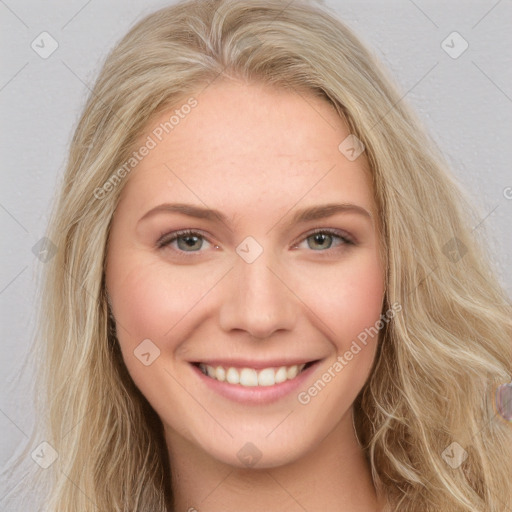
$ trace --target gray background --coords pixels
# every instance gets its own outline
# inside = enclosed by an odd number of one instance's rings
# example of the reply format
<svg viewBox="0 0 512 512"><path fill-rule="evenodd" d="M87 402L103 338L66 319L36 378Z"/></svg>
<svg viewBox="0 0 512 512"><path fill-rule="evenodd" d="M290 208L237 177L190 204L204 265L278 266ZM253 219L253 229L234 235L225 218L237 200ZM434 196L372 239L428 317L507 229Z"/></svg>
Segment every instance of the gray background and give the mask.
<svg viewBox="0 0 512 512"><path fill-rule="evenodd" d="M2 226L2 248L0 272L1 337L0 466L4 466L27 438L33 422L29 385L31 378L30 367L22 373L22 364L36 327L34 323L34 296L36 271L41 264L31 250L43 236L57 180L63 173L67 150L82 107L106 54L135 21L169 2L112 0L108 4L99 0L47 1L43 2L0 0L2 64L0 76L1 150L0 222ZM368 44L390 69L408 102L412 103L449 161L460 184L468 191L480 213L479 231L487 229L490 246L498 271L507 290L512 296L512 279L510 223L512 216L512 138L512 66L510 50L512 46L512 6L510 0L446 1L421 0L363 1L330 0L326 2ZM468 49L457 58L451 58L440 45L455 30L469 43ZM32 40L38 42L43 31L47 31L58 43L58 49L45 60L31 48ZM456 40L448 39L455 51L460 47Z"/></svg>

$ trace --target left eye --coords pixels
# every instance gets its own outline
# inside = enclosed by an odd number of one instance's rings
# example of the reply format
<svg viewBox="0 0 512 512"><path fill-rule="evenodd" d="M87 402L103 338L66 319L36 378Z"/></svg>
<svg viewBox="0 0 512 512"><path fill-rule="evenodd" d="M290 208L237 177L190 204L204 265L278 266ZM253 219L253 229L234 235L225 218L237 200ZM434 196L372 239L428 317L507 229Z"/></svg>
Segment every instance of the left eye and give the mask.
<svg viewBox="0 0 512 512"><path fill-rule="evenodd" d="M203 247L204 242L209 243L205 237L199 232L188 230L170 233L162 236L157 242L157 247L162 248L176 244L173 248L178 252L195 253L199 252ZM306 242L309 249L325 252L325 250L331 249L335 239L339 240L337 246L350 245L354 245L354 243L348 236L338 232L326 229L321 229L309 234L303 238L301 243L295 245L294 248L300 248L300 244Z"/></svg>

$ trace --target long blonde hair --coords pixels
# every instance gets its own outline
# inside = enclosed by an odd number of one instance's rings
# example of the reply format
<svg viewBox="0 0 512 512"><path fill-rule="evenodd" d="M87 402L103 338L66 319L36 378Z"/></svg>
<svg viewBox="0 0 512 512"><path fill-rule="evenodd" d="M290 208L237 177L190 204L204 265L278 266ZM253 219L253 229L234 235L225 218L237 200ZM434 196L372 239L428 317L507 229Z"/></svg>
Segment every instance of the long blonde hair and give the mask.
<svg viewBox="0 0 512 512"><path fill-rule="evenodd" d="M325 9L306 0L291 2L275 0L190 0L157 11L136 24L109 55L93 89L72 140L67 168L47 236L57 251L45 266L38 339L33 349L38 362L37 389L38 421L22 460L44 439L59 456L47 470L37 469L36 484L46 489L45 510L60 512L125 511L162 512L172 510L170 471L160 420L131 379L121 357L105 291L104 265L111 218L127 176L111 181L134 151L134 143L155 115L194 95L200 103L200 90L219 77L234 77L319 95L334 106L354 134L363 142L371 167L375 195L382 221L386 264L386 310L396 302L403 308L382 330L373 372L355 402L356 427L370 465L375 483L384 490L393 511L503 511L512 508L511 473L512 426L496 414L492 402L496 386L512 379L512 329L510 301L500 286L482 242L471 229L470 204L450 176L439 150L425 133L385 71L350 30ZM447 463L446 455L463 449L468 456L457 468Z"/></svg>

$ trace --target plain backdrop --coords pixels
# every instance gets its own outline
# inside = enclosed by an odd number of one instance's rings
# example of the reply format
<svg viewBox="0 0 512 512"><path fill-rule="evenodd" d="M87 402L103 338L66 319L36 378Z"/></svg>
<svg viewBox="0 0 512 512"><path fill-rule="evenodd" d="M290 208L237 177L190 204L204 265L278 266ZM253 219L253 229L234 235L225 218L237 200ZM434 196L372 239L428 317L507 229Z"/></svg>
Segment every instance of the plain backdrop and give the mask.
<svg viewBox="0 0 512 512"><path fill-rule="evenodd" d="M66 1L0 0L2 64L0 73L1 151L0 221L2 228L2 247L0 273L1 335L0 466L4 466L27 438L34 421L29 390L30 368L20 375L22 363L37 327L34 323L35 303L34 298L36 273L41 263L32 250L44 234L57 180L63 173L68 147L81 110L107 53L135 22L169 2L124 0L70 0ZM325 4L335 11L372 49L390 69L406 101L413 105L452 167L459 183L468 191L480 213L480 221L474 229L487 230L491 252L505 287L512 296L512 243L510 232L512 213L512 58L512 4L510 0L449 1L433 0L351 1L329 0ZM47 59L40 55L52 49L52 44L59 46Z"/></svg>

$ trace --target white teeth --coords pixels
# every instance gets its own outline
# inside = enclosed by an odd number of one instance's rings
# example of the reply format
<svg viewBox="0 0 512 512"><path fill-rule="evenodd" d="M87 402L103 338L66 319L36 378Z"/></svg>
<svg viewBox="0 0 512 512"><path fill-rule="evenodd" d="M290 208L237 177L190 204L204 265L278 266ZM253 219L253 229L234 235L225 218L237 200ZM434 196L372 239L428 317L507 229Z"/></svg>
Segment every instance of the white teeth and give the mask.
<svg viewBox="0 0 512 512"><path fill-rule="evenodd" d="M200 362L199 367L202 372L212 378L222 382L226 381L230 384L239 384L246 387L265 386L270 386L281 383L294 378L304 369L305 364L288 366L290 367L283 366L276 368L266 368L259 371L252 368L243 368L239 370L233 367L225 368L221 366L214 367Z"/></svg>
<svg viewBox="0 0 512 512"><path fill-rule="evenodd" d="M219 366L218 366L215 371L215 375L213 377L220 381L225 381L226 379L226 373L223 367Z"/></svg>
<svg viewBox="0 0 512 512"><path fill-rule="evenodd" d="M261 370L258 375L257 377L258 385L263 386L270 386L275 384L275 371L271 368L266 368L268 369Z"/></svg>
<svg viewBox="0 0 512 512"><path fill-rule="evenodd" d="M298 368L296 365L288 368L287 369L287 376L288 380L292 379L297 376L298 372Z"/></svg>
<svg viewBox="0 0 512 512"><path fill-rule="evenodd" d="M280 383L286 381L287 379L287 372L286 367L282 366L276 371L275 376L275 381L276 383Z"/></svg>
<svg viewBox="0 0 512 512"><path fill-rule="evenodd" d="M240 377L239 382L241 385L249 387L258 385L258 375L255 369L243 368L240 373Z"/></svg>
<svg viewBox="0 0 512 512"><path fill-rule="evenodd" d="M226 380L231 384L238 384L240 380L240 377L238 371L234 368L231 367L227 370L226 375ZM215 376L212 378L216 378Z"/></svg>

